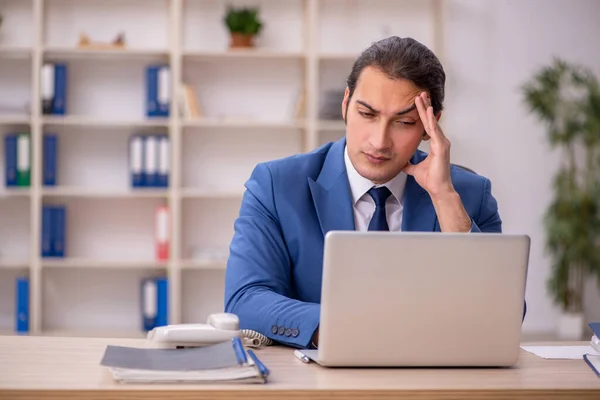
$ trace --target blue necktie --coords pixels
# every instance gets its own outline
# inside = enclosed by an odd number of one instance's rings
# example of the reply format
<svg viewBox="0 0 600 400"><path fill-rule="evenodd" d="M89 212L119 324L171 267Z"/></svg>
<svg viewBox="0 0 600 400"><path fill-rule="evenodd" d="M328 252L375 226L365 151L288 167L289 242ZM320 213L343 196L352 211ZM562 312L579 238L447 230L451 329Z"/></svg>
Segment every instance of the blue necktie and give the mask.
<svg viewBox="0 0 600 400"><path fill-rule="evenodd" d="M368 191L368 193L373 199L376 205L375 211L371 219L368 229L370 231L389 231L386 215L386 211L385 204L387 199L391 194L390 190L387 187L383 186L378 188L373 188Z"/></svg>

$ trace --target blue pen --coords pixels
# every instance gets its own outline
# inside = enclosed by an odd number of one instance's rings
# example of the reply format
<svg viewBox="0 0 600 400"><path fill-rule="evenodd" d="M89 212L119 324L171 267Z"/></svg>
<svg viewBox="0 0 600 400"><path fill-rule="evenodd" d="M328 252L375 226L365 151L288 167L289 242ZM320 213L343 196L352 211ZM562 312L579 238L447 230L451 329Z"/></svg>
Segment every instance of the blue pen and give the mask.
<svg viewBox="0 0 600 400"><path fill-rule="evenodd" d="M243 345L240 338L236 336L232 339L232 343L234 351L235 351L238 362L238 364L243 365L247 363L247 359L246 354L244 350Z"/></svg>
<svg viewBox="0 0 600 400"><path fill-rule="evenodd" d="M270 373L269 369L261 362L255 354L254 351L249 349L248 353L257 366L259 370L259 371L263 377L267 377Z"/></svg>

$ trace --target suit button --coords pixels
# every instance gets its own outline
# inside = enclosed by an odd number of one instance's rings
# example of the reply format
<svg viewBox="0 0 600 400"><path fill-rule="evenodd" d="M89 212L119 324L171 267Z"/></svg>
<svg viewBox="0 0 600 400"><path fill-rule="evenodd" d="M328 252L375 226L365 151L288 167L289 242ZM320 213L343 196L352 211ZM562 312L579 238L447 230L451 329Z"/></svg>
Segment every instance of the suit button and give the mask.
<svg viewBox="0 0 600 400"><path fill-rule="evenodd" d="M290 335L291 337L292 332L293 331L289 328L285 330L285 336L289 337Z"/></svg>
<svg viewBox="0 0 600 400"><path fill-rule="evenodd" d="M273 334L277 334L278 330L278 327L275 325L273 325L271 329L271 330Z"/></svg>
<svg viewBox="0 0 600 400"><path fill-rule="evenodd" d="M285 328L282 326L280 326L278 330L278 334L281 335L283 335L285 331Z"/></svg>
<svg viewBox="0 0 600 400"><path fill-rule="evenodd" d="M292 333L292 337L294 337L294 338L298 336L299 334L299 330L297 329L293 329L291 335Z"/></svg>

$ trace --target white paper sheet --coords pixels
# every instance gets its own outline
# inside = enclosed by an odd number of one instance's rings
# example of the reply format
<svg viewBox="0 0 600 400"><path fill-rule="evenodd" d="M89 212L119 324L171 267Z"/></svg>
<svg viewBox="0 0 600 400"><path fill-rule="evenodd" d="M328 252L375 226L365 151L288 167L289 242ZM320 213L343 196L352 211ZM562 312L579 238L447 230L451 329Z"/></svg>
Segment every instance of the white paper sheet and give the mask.
<svg viewBox="0 0 600 400"><path fill-rule="evenodd" d="M598 352L588 345L589 346L521 346L522 349L545 359L583 359L583 354L588 354L599 355L600 353Z"/></svg>

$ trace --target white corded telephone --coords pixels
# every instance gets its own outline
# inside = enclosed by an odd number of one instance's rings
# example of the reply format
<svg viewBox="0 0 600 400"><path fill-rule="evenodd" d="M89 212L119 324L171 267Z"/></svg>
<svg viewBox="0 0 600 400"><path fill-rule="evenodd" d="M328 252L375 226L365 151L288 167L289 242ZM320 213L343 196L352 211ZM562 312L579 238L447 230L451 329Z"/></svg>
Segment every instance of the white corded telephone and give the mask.
<svg viewBox="0 0 600 400"><path fill-rule="evenodd" d="M257 332L249 330L239 330L239 319L235 314L227 313L219 313L215 314L211 314L208 318L207 324L183 324L169 325L155 328L148 332L147 339L150 343L152 347L167 348L178 347L199 347L230 340L237 336L242 338L246 346L253 347L258 347L272 344L272 340Z"/></svg>

